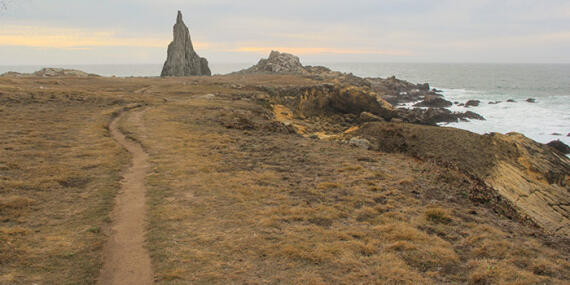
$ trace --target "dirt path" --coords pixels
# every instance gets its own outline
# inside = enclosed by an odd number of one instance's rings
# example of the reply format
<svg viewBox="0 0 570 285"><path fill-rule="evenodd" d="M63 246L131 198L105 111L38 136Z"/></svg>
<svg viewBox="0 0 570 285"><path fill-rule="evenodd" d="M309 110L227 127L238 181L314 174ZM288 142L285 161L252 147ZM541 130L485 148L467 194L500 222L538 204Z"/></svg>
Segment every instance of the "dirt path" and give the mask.
<svg viewBox="0 0 570 285"><path fill-rule="evenodd" d="M145 191L144 179L149 167L147 160L148 156L144 151L140 144L127 139L119 130L118 123L121 118L128 115L127 119L140 124L143 111L135 111L131 113L125 113L113 120L110 126L111 136L121 145L129 151L132 156L132 165L124 175L120 192L116 199L115 206L112 215L112 222L111 236L104 252L104 264L97 284L135 284L140 285L153 283L153 275L149 255L144 247L145 237Z"/></svg>

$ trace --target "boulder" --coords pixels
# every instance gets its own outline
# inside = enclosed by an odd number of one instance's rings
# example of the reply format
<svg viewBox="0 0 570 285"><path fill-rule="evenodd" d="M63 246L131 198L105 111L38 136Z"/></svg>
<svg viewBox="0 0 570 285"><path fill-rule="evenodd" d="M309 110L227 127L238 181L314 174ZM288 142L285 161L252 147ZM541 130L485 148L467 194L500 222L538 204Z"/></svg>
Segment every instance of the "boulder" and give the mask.
<svg viewBox="0 0 570 285"><path fill-rule="evenodd" d="M429 107L440 108L449 107L453 105L453 103L442 98L438 96L426 96L423 101L415 104L414 106L417 107Z"/></svg>
<svg viewBox="0 0 570 285"><path fill-rule="evenodd" d="M482 116L476 113L469 111L468 111L464 113L458 113L458 116L463 119L471 119L480 120L484 120L486 119Z"/></svg>
<svg viewBox="0 0 570 285"><path fill-rule="evenodd" d="M479 100L470 100L465 103L465 107L469 107L472 106L474 107L479 106L480 102Z"/></svg>
<svg viewBox="0 0 570 285"><path fill-rule="evenodd" d="M173 28L173 41L169 44L167 54L167 59L163 67L161 77L178 76L210 76L211 72L209 68L207 59L200 57L195 51L193 46L188 28L183 21L181 12L178 10L177 21Z"/></svg>
<svg viewBox="0 0 570 285"><path fill-rule="evenodd" d="M364 122L382 121L384 121L384 119L369 112L362 112L360 115L360 120Z"/></svg>
<svg viewBox="0 0 570 285"><path fill-rule="evenodd" d="M561 141L559 140L556 140L549 142L547 145L559 151L564 154L570 154L570 147Z"/></svg>
<svg viewBox="0 0 570 285"><path fill-rule="evenodd" d="M350 139L349 144L360 148L366 149L370 149L371 145L369 140L357 137L354 137Z"/></svg>
<svg viewBox="0 0 570 285"><path fill-rule="evenodd" d="M536 99L532 98L528 98L526 101L526 102L531 103L536 103Z"/></svg>
<svg viewBox="0 0 570 285"><path fill-rule="evenodd" d="M430 89L430 87L429 83L425 83L421 84L417 84L417 88L422 91L429 91Z"/></svg>
<svg viewBox="0 0 570 285"><path fill-rule="evenodd" d="M309 73L301 63L298 57L291 54L286 53L282 53L278 51L272 51L267 59L261 59L256 65L244 70L238 72L241 73L274 73L297 74L304 74ZM317 72L326 72L325 68L319 67L311 67L311 70Z"/></svg>

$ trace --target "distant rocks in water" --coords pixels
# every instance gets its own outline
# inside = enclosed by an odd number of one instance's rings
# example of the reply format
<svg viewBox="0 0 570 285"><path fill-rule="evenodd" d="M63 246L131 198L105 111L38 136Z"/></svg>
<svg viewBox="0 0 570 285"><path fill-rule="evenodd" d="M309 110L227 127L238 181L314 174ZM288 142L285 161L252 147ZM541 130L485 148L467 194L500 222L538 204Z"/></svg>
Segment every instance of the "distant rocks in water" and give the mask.
<svg viewBox="0 0 570 285"><path fill-rule="evenodd" d="M505 102L511 103L515 103L517 102L513 99L509 99Z"/></svg>
<svg viewBox="0 0 570 285"><path fill-rule="evenodd" d="M441 97L441 95L429 89L429 84L425 83L421 84L415 84L402 80L398 79L394 76L385 79L379 78L365 78L373 91L381 95L383 99L394 105L419 101L428 96Z"/></svg>
<svg viewBox="0 0 570 285"><path fill-rule="evenodd" d="M438 108L449 107L453 105L452 102L446 100L438 96L426 96L423 101L419 102L414 105L416 107L436 107Z"/></svg>
<svg viewBox="0 0 570 285"><path fill-rule="evenodd" d="M460 121L468 121L469 119L482 120L486 119L482 116L470 111L462 113L460 112L453 112L447 109L443 108L429 108L425 110L417 108L415 109L406 109L402 108L398 109L398 113L397 117L401 119L405 122L418 124L429 125L436 125L439 123L451 123Z"/></svg>
<svg viewBox="0 0 570 285"><path fill-rule="evenodd" d="M559 133L558 133L554 132L556 133L551 133L551 135L556 136L560 136L563 134Z"/></svg>
<svg viewBox="0 0 570 285"><path fill-rule="evenodd" d="M502 101L491 101L487 104L497 104L502 103Z"/></svg>
<svg viewBox="0 0 570 285"><path fill-rule="evenodd" d="M549 142L547 145L559 151L564 154L570 154L570 147L561 141L559 140L556 140Z"/></svg>
<svg viewBox="0 0 570 285"><path fill-rule="evenodd" d="M483 120L487 120L484 117L474 112L468 111L464 113L460 113L460 119L468 119Z"/></svg>
<svg viewBox="0 0 570 285"><path fill-rule="evenodd" d="M267 59L262 59L255 65L247 69L239 71L238 73L271 73L294 74L305 74L309 73L301 63L299 58L294 55L286 53L282 53L278 51L272 51ZM311 71L317 73L325 72L329 72L330 69L323 67L310 67Z"/></svg>
<svg viewBox="0 0 570 285"><path fill-rule="evenodd" d="M526 101L526 102L531 103L536 103L536 99L532 98L528 98Z"/></svg>
<svg viewBox="0 0 570 285"><path fill-rule="evenodd" d="M430 86L429 83L425 83L421 84L417 84L418 89L422 91L428 91L430 90Z"/></svg>
<svg viewBox="0 0 570 285"><path fill-rule="evenodd" d="M200 57L195 51L193 46L188 28L183 21L182 17L182 13L178 10L177 21L173 28L173 41L169 44L167 54L167 59L163 67L161 75L162 77L175 76L210 76L211 72L209 68L207 59Z"/></svg>
<svg viewBox="0 0 570 285"><path fill-rule="evenodd" d="M480 102L480 100L470 100L465 103L465 107L475 107L479 106Z"/></svg>
<svg viewBox="0 0 570 285"><path fill-rule="evenodd" d="M55 68L44 68L40 70L33 73L28 73L8 72L1 75L1 76L6 77L82 77L80 78L87 77L99 77L99 75L87 73L82 71L73 69Z"/></svg>

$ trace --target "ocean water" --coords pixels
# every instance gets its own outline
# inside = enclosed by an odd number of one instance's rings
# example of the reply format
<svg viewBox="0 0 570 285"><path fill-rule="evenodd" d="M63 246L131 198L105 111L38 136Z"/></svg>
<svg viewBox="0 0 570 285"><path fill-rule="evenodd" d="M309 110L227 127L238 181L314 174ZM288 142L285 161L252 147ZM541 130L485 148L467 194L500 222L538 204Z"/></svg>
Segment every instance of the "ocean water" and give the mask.
<svg viewBox="0 0 570 285"><path fill-rule="evenodd" d="M545 143L558 139L570 145L570 138L566 135L570 133L570 64L438 64L426 63L422 64L402 63L367 64L355 64L343 63L327 65L336 70L353 73L360 76L375 77L385 77L393 75L399 78L418 83L428 82L434 88L441 89L446 99L453 102L458 101L464 103L468 100L480 100L481 104L477 107L466 108L453 105L451 111L464 111L469 110L480 114L485 117L485 121L472 121L447 124L446 126L459 128L482 134L492 132L506 133L511 132L518 132L539 142ZM529 103L525 101L529 98L535 98L537 103ZM498 104L487 104L491 101L503 101ZM517 103L507 103L507 99L513 99Z"/></svg>
<svg viewBox="0 0 570 285"><path fill-rule="evenodd" d="M452 123L445 126L464 129L482 134L492 132L506 133L511 132L518 132L537 141L545 143L558 139L570 145L570 109L570 64L458 64L412 63L329 63L315 62L306 64L327 66L334 70L348 72L365 77L386 77L394 75L398 78L417 83L428 82L434 88L440 89L447 100L463 102L470 100L481 100L480 106L467 108L454 106L450 109L457 111L469 110L480 114L485 117L486 121L477 121ZM106 76L159 76L162 64L147 64L145 65L78 65L52 66L77 69ZM213 74L225 74L245 68L256 63L210 63ZM28 72L39 70L43 66L0 66L0 73L9 71ZM527 98L536 98L536 103L525 102ZM494 105L487 103L491 101L504 101ZM513 99L517 103L507 103L507 99Z"/></svg>

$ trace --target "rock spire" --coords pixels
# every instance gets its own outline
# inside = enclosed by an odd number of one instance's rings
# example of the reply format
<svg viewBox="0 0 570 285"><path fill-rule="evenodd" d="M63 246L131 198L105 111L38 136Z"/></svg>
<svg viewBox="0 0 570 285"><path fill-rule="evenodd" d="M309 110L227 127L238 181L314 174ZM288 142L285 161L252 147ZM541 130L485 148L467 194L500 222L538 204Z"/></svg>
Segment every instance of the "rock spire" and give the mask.
<svg viewBox="0 0 570 285"><path fill-rule="evenodd" d="M173 33L174 37L172 42L168 45L167 59L164 65L161 75L162 77L171 76L198 76L205 75L210 76L211 72L209 68L207 59L200 57L194 50L189 31L182 18L182 13L178 10L177 21L173 28Z"/></svg>

